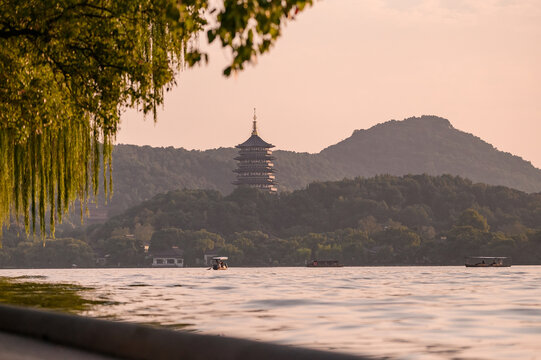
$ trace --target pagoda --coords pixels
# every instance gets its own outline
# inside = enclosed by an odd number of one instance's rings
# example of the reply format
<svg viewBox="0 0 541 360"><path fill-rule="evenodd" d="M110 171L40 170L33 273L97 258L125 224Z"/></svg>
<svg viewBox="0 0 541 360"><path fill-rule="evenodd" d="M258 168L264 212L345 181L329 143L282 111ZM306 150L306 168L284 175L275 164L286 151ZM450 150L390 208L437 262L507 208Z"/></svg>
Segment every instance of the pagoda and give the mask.
<svg viewBox="0 0 541 360"><path fill-rule="evenodd" d="M254 108L253 127L251 136L243 143L236 146L239 150L239 155L234 159L238 161L238 167L234 171L237 175L237 180L233 182L234 185L243 186L248 186L270 192L275 194L277 191L272 160L276 159L272 155L272 151L273 145L266 142L258 136L255 110Z"/></svg>

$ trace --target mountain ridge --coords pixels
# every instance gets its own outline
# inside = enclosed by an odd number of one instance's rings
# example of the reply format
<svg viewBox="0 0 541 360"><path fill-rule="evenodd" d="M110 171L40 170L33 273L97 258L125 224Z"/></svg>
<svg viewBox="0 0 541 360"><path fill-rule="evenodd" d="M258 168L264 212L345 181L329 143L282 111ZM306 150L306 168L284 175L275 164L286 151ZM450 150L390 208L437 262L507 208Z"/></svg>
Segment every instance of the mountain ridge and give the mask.
<svg viewBox="0 0 541 360"><path fill-rule="evenodd" d="M527 192L541 192L541 170L536 168L529 162L515 155L498 150L492 145L473 135L454 128L449 120L430 115L399 120L392 120L375 125L368 129L356 129L351 136L316 153L297 152L282 150L275 151L275 164L280 191L290 191L303 188L313 181L331 181L360 176L368 177L380 174L400 175L413 174L426 174L433 175L450 174L468 178L475 182L507 186ZM233 189L236 148L220 148L201 151L180 148L127 145L116 145L113 153L115 189L111 203L107 207L108 215L116 214L131 206L148 199L158 193L184 188L213 189L228 195Z"/></svg>
<svg viewBox="0 0 541 360"><path fill-rule="evenodd" d="M390 170L389 174L396 175L423 173L434 175L446 173L465 177L477 182L483 182L494 185L503 185L529 192L541 191L541 170L536 168L529 162L516 155L501 151L476 136L454 128L449 120L431 115L425 115L420 117L412 117L399 121L393 120L376 125L366 130L356 130L349 138L323 149L320 153L335 162L344 163L349 167L357 165L347 176L370 176ZM383 164L374 164L369 157L376 158ZM354 154L358 159L352 159L350 154ZM530 180L523 178L531 176Z"/></svg>

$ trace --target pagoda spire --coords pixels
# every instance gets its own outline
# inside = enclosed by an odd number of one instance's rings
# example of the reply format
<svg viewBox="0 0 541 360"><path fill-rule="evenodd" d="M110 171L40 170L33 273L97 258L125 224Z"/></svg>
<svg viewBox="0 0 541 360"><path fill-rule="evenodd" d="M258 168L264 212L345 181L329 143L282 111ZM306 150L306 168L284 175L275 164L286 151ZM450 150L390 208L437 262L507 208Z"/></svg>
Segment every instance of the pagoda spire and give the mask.
<svg viewBox="0 0 541 360"><path fill-rule="evenodd" d="M254 107L253 124L253 128L252 135L258 135L257 128L256 119L257 121L256 112L256 108Z"/></svg>

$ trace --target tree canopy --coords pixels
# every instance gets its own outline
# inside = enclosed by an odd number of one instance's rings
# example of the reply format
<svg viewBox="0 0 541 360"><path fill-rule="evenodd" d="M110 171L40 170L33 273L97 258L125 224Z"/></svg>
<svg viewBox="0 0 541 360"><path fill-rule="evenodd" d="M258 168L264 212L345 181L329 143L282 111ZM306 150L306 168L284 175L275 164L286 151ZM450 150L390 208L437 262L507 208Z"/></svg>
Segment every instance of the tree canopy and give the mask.
<svg viewBox="0 0 541 360"><path fill-rule="evenodd" d="M111 186L111 178L106 179L106 172L111 172L111 145L118 130L120 115L125 108L136 108L155 117L157 106L163 103L164 92L174 85L179 70L208 60L208 55L200 48L199 39L205 35L209 43L218 41L231 52L231 63L223 70L226 76L242 69L258 55L268 51L280 35L284 22L292 18L313 0L224 0L214 6L207 0L4 0L0 4L0 226L10 221L10 215L23 216L27 231L32 223L33 230L39 217L41 233L45 233L45 213L49 210L51 230L54 235L54 224L77 198L86 203L92 194L98 191L100 169L103 169L105 194Z"/></svg>
<svg viewBox="0 0 541 360"><path fill-rule="evenodd" d="M107 259L101 266L149 266L154 253L182 252L186 266L201 266L204 254L227 255L235 266L301 265L312 259L336 259L346 265L463 265L464 255L511 256L514 264L541 264L541 194L528 194L505 187L475 184L466 179L450 176L407 175L402 177L384 176L310 184L306 189L274 195L249 188L239 188L225 196L214 190L178 190L158 195L101 224L90 225L86 229L58 230L58 236L67 239L45 246L15 234L15 226L5 233L5 247L0 252L0 266L62 266L67 263L88 264L89 251L86 247L69 239L79 239L90 246L93 257ZM48 254L53 248L61 254L54 262L38 259L39 254Z"/></svg>

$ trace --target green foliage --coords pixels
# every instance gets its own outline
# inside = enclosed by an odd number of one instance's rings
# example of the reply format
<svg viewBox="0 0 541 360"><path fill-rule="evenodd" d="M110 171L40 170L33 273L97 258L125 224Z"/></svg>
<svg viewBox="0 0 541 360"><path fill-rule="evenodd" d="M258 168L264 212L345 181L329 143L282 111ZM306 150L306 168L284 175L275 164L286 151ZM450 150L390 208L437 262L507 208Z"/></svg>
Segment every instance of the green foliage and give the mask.
<svg viewBox="0 0 541 360"><path fill-rule="evenodd" d="M460 216L456 225L464 227L470 226L475 229L485 232L487 232L489 229L486 218L480 214L474 209L468 209L463 211Z"/></svg>
<svg viewBox="0 0 541 360"><path fill-rule="evenodd" d="M24 241L20 242L14 247L6 247L0 250L0 266L35 267L45 268L70 267L74 265L81 267L87 267L94 266L94 251L87 243L76 239L65 238L63 239L54 239L49 240L45 243Z"/></svg>
<svg viewBox="0 0 541 360"><path fill-rule="evenodd" d="M207 252L229 255L236 265L256 266L281 265L299 265L312 258L333 258L349 265L374 264L461 264L465 255L510 256L525 263L536 263L541 255L535 231L540 225L541 194L528 194L508 188L473 184L468 180L451 176L408 175L403 177L379 176L374 178L312 183L305 189L276 196L248 188L240 188L225 197L213 190L192 190L174 191L160 195L131 209L87 233L90 239L108 239L122 229L134 230L143 223L156 229L152 236L150 252L167 250L174 246L184 250L185 263L193 265Z"/></svg>
<svg viewBox="0 0 541 360"><path fill-rule="evenodd" d="M208 30L207 35L210 43L219 38L223 46L231 48L234 62L224 70L224 75L229 76L232 72L244 69L244 64L254 59L257 55L267 52L281 34L282 25L286 18L292 18L308 4L312 4L312 0L271 0L267 1L251 0L225 0L223 5L225 9L216 16L221 27Z"/></svg>
<svg viewBox="0 0 541 360"><path fill-rule="evenodd" d="M331 182L312 183L306 189L274 195L248 188L239 188L226 197L214 190L181 190L159 195L130 209L102 225L89 227L86 233L81 235L92 249L96 257L108 259L106 266L148 266L152 254L182 250L185 263L189 266L201 265L204 254L228 255L233 266L303 265L312 259L335 259L346 265L462 264L464 256L478 255L493 256L511 256L515 264L541 264L541 194L528 194L508 188L473 184L468 180L451 176L408 175L403 177L383 176L367 179L361 178ZM0 266L51 266L53 254L43 257L39 243L31 243L10 233L6 238L6 248L0 251ZM144 252L141 230L150 241L149 253Z"/></svg>
<svg viewBox="0 0 541 360"><path fill-rule="evenodd" d="M106 301L89 299L82 295L93 289L72 284L54 283L46 283L10 278L0 277L0 303L6 303L21 306L21 305L58 310L66 312L79 312L83 310L87 310L94 305L107 303Z"/></svg>
<svg viewBox="0 0 541 360"><path fill-rule="evenodd" d="M168 228L160 230L153 233L151 240L151 247L148 249L152 252L157 252L167 250L174 246L178 246L180 242L180 235L182 231L178 229L174 228Z"/></svg>
<svg viewBox="0 0 541 360"><path fill-rule="evenodd" d="M127 267L140 266L144 265L144 249L142 243L133 237L129 236L113 236L105 240L98 240L95 245L96 252L106 258L109 265L121 267Z"/></svg>
<svg viewBox="0 0 541 360"><path fill-rule="evenodd" d="M149 243L154 232L154 230L152 226L148 224L144 225L137 223L135 226L134 233L135 239L143 243Z"/></svg>
<svg viewBox="0 0 541 360"><path fill-rule="evenodd" d="M49 209L50 232L54 235L55 225L77 198L86 205L91 189L94 196L98 193L100 167L103 169L103 182L105 196L111 188L111 145L118 130L120 112L127 108L136 108L155 117L157 106L163 103L164 93L175 84L175 76L183 66L191 67L209 58L199 49L197 38L205 27L209 42L220 39L222 45L232 51L232 63L223 71L226 75L241 69L258 55L267 51L276 40L285 21L312 1L308 0L232 1L226 0L223 7L213 8L207 0L31 0L27 1L8 0L0 2L0 226L9 222L11 213L23 217L27 233L38 217L42 236L46 233L46 209Z"/></svg>

